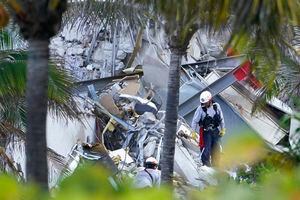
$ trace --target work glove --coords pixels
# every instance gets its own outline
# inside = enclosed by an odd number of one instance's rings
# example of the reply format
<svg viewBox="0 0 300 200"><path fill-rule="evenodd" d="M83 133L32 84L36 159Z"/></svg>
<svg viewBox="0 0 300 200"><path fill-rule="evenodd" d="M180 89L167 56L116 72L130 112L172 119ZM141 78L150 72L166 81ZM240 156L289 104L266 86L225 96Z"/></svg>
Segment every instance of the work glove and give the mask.
<svg viewBox="0 0 300 200"><path fill-rule="evenodd" d="M192 139L197 141L198 135L194 130L191 134L191 137Z"/></svg>
<svg viewBox="0 0 300 200"><path fill-rule="evenodd" d="M219 133L219 134L221 137L225 135L226 131L226 129L224 128L222 128Z"/></svg>

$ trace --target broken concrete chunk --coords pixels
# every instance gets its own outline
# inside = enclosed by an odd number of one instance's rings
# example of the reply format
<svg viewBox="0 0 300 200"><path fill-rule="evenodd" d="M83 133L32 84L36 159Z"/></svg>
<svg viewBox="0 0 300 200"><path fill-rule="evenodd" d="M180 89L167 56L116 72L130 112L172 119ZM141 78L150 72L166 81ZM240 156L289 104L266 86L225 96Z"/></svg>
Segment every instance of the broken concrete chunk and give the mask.
<svg viewBox="0 0 300 200"><path fill-rule="evenodd" d="M132 101L131 103L123 105L122 106L122 110L125 111L129 112L133 110L134 106L134 104Z"/></svg>
<svg viewBox="0 0 300 200"><path fill-rule="evenodd" d="M102 94L100 97L100 103L103 107L107 109L107 111L114 115L121 116L121 112L117 106L115 104L113 98L111 94Z"/></svg>
<svg viewBox="0 0 300 200"><path fill-rule="evenodd" d="M88 64L90 65L87 65L86 69L90 71L94 70L93 69L93 65L92 64Z"/></svg>
<svg viewBox="0 0 300 200"><path fill-rule="evenodd" d="M192 151L198 154L199 157L200 154L200 148L197 143L193 140L184 138L181 138L182 144L182 145L190 151Z"/></svg>
<svg viewBox="0 0 300 200"><path fill-rule="evenodd" d="M152 140L151 142L150 140L144 148L144 158L147 158L153 156L155 152L156 146L156 140Z"/></svg>
<svg viewBox="0 0 300 200"><path fill-rule="evenodd" d="M124 88L119 91L120 94L137 95L138 91L139 91L140 85L139 81L135 80L129 80L131 81L126 81L124 85Z"/></svg>
<svg viewBox="0 0 300 200"><path fill-rule="evenodd" d="M138 96L129 95L125 94L122 94L118 97L128 99L135 102L135 108L134 108L137 114L138 113L140 115L145 114L143 113L147 112L157 113L158 110L155 104L152 102L148 100L142 98Z"/></svg>
<svg viewBox="0 0 300 200"><path fill-rule="evenodd" d="M117 91L120 91L122 89L120 85L118 84L120 83L115 83L111 88L111 94L114 95L117 93L119 92Z"/></svg>
<svg viewBox="0 0 300 200"><path fill-rule="evenodd" d="M196 179L201 181L207 185L217 185L217 180L215 176L217 172L216 170L210 167L208 167L204 165L205 166L201 166L199 170L199 179Z"/></svg>
<svg viewBox="0 0 300 200"><path fill-rule="evenodd" d="M134 162L133 160L128 154L125 150L126 149L117 149L119 150L111 151L110 150L109 155L114 161L114 157L115 159L117 158L121 159L119 160L126 163L127 164L133 163Z"/></svg>
<svg viewBox="0 0 300 200"><path fill-rule="evenodd" d="M120 94L137 95L138 92L140 88L140 85L139 76L137 75L133 76L127 76L122 79L118 80L114 80L118 82L118 84L121 83L122 85L122 89L120 90L119 91Z"/></svg>
<svg viewBox="0 0 300 200"><path fill-rule="evenodd" d="M135 71L135 67L130 67L132 68L127 68L121 71L124 72L126 74L133 73Z"/></svg>
<svg viewBox="0 0 300 200"><path fill-rule="evenodd" d="M203 188L204 186L202 182L199 179L198 165L197 164L193 159L189 152L188 153L187 149L182 146L177 142L175 146L174 165L174 171L182 176L190 184L198 188Z"/></svg>
<svg viewBox="0 0 300 200"><path fill-rule="evenodd" d="M118 170L119 168L120 172L125 174L129 177L132 178L134 177L134 173L136 169L136 166L134 162L129 164L126 164L123 162L118 165Z"/></svg>
<svg viewBox="0 0 300 200"><path fill-rule="evenodd" d="M181 124L177 132L178 135L185 135L189 137L191 137L191 135L192 131L186 126L182 124Z"/></svg>
<svg viewBox="0 0 300 200"><path fill-rule="evenodd" d="M125 66L126 65L122 62L119 62L116 67L115 69L118 70L122 70Z"/></svg>
<svg viewBox="0 0 300 200"><path fill-rule="evenodd" d="M146 129L142 129L139 133L138 142L137 140L138 148L138 164L142 165L143 167L144 161L144 152L143 154L144 148L144 142L148 134L148 131Z"/></svg>
<svg viewBox="0 0 300 200"><path fill-rule="evenodd" d="M165 111L160 111L162 110L158 111L156 115L159 120L163 120L165 117Z"/></svg>
<svg viewBox="0 0 300 200"><path fill-rule="evenodd" d="M146 125L147 124L154 124L157 120L154 114L150 112L146 112L139 117L139 122L140 122Z"/></svg>
<svg viewBox="0 0 300 200"><path fill-rule="evenodd" d="M121 50L117 52L117 59L121 60L125 59L125 58L127 54L127 53Z"/></svg>

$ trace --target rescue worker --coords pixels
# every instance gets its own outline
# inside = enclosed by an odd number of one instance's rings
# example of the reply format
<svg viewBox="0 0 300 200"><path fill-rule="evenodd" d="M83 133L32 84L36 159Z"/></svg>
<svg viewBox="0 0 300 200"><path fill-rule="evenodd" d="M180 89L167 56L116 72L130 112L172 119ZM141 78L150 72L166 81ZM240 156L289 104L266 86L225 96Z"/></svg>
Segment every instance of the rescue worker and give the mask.
<svg viewBox="0 0 300 200"><path fill-rule="evenodd" d="M225 133L225 125L223 115L221 108L219 104L213 101L212 94L208 91L203 91L200 95L200 101L201 105L197 109L194 115L191 126L194 131L199 132L199 144L201 152L201 158L203 165L209 166L213 166L217 165L219 153L221 152L220 139Z"/></svg>
<svg viewBox="0 0 300 200"><path fill-rule="evenodd" d="M145 164L145 168L137 173L136 177L135 178L134 184L136 188L143 188L159 186L160 185L161 173L159 169L158 171L158 164L157 160L153 157L149 157L148 159L147 157Z"/></svg>

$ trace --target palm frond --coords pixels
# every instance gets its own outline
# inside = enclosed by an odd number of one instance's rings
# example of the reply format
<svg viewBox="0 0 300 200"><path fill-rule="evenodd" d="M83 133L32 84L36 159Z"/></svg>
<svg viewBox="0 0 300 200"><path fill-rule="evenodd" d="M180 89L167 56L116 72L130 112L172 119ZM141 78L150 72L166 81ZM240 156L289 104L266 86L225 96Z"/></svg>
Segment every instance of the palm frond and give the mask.
<svg viewBox="0 0 300 200"><path fill-rule="evenodd" d="M1 137L3 138L7 138L10 134L14 133L15 134L19 137L23 139L25 139L25 132L20 129L17 128L13 125L6 121L1 121L0 124L0 139Z"/></svg>
<svg viewBox="0 0 300 200"><path fill-rule="evenodd" d="M286 1L278 0L274 1L256 0L250 0L252 1L244 0L231 0L231 12L234 16L233 29L235 33L240 33L242 32L251 33L258 28L260 34L259 37L264 36L265 38L269 37L273 38L282 37L278 34L281 32L281 26L288 24L295 24L299 23L300 16L299 11L299 6L300 6L298 1Z"/></svg>
<svg viewBox="0 0 300 200"><path fill-rule="evenodd" d="M300 55L300 27L299 25L297 26L293 26L293 33L292 44L294 48L295 48L298 55Z"/></svg>
<svg viewBox="0 0 300 200"><path fill-rule="evenodd" d="M111 0L90 0L88 1L74 0L69 3L69 8L64 16L64 24L68 23L75 24L79 18L80 20L80 24L78 27L84 28L86 24L93 24L95 28L106 28L109 26L113 26L117 20L123 24L127 24L133 27L138 27L142 26L147 22L148 18L146 13L147 7L135 6L137 5L133 4L126 0L117 0L119 1ZM98 25L95 27L96 23Z"/></svg>
<svg viewBox="0 0 300 200"><path fill-rule="evenodd" d="M18 33L18 31L11 25L9 26L8 26L4 29L0 29L0 50L3 51L9 51L22 50L26 47L26 43L25 42Z"/></svg>
<svg viewBox="0 0 300 200"><path fill-rule="evenodd" d="M299 58L294 52L289 49L283 48L278 45L276 51L278 53L274 59L272 52L266 57L267 53L264 48L263 48L258 45L252 46L250 47L248 46L245 50L246 52L250 52L249 54L252 61L254 65L253 71L257 77L264 86L257 94L257 98L254 104L253 112L257 109L263 108L268 100L275 96L278 97L285 102L292 105L292 97L300 97L300 65ZM255 43L251 44L254 45Z"/></svg>
<svg viewBox="0 0 300 200"><path fill-rule="evenodd" d="M280 85L280 91L279 95L285 100L290 103L292 103L292 98L290 97L299 97L300 95L300 63L298 63L293 60L289 57L283 56L282 60L282 64L281 67L278 72L278 80L281 84Z"/></svg>
<svg viewBox="0 0 300 200"><path fill-rule="evenodd" d="M20 179L21 178L22 181L24 181L24 177L22 176L20 172L14 165L14 164L13 160L10 159L8 155L7 155L2 147L0 147L0 160L1 158L8 167L9 167L13 174L17 175ZM1 169L1 167L0 170L6 171L4 170L6 169ZM1 166L2 167L1 165L0 168Z"/></svg>
<svg viewBox="0 0 300 200"><path fill-rule="evenodd" d="M22 135L25 125L26 109L24 100L25 96L26 78L26 68L27 52L24 50L16 50L14 44L14 40L8 32L2 31L2 37L0 36L0 43L2 43L2 49L0 49L0 134L7 134L14 133ZM65 70L61 69L52 63L49 70L49 86L48 90L49 104L49 110L57 116L67 118L78 118L77 111L78 110L73 98L72 93L73 79Z"/></svg>
<svg viewBox="0 0 300 200"><path fill-rule="evenodd" d="M299 74L291 78L291 72L293 65L297 65L300 60L291 44L291 37L293 29L290 28L290 25L299 24L300 20L300 16L299 12L300 6L298 1L267 1L259 0L243 1L233 1L232 8L233 19L232 30L233 28L232 36L230 40L231 45L235 46L239 51L248 55L254 64L254 71L259 80L263 83L264 87L261 91L256 103L257 107L262 107L271 97L280 95L283 91L288 92L287 95L292 95L294 90L289 87L297 88L297 77Z"/></svg>
<svg viewBox="0 0 300 200"><path fill-rule="evenodd" d="M73 88L74 80L66 70L59 68L56 66L52 64L50 67L49 72L49 80L48 93L49 101L48 105L49 105L50 112L54 113L56 116L61 117L74 119L78 119L78 113L79 111L74 99L72 92L74 87Z"/></svg>
<svg viewBox="0 0 300 200"><path fill-rule="evenodd" d="M252 42L253 42L255 47L257 46L265 51L265 55L270 61L274 61L272 65L280 65L280 49L284 48L286 49L290 49L292 45L289 45L288 36L291 32L287 25L299 24L300 20L300 15L299 13L300 5L298 1L280 1L282 0L275 1L253 0L249 1L243 0L239 1L233 0L232 2L231 13L233 14L232 33L231 41L233 45L237 45L238 43L243 37Z"/></svg>
<svg viewBox="0 0 300 200"><path fill-rule="evenodd" d="M142 0L131 0L135 3L142 5L146 5L150 7L153 11L153 15L159 16L154 18L157 19L162 23L169 40L168 42L171 49L178 49L184 53L189 43L191 38L194 34L200 27L204 27L209 25L208 20L209 13L207 11L208 9L208 5L206 1L190 0L184 0L180 1L176 0L165 0L167 1L153 0L148 1Z"/></svg>

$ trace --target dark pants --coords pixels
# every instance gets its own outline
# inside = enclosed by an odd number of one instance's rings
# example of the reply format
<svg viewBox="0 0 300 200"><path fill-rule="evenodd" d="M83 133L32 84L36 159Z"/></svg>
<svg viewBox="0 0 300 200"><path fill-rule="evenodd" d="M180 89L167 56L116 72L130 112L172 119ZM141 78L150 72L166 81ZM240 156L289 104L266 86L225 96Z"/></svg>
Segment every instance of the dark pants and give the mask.
<svg viewBox="0 0 300 200"><path fill-rule="evenodd" d="M210 166L214 166L216 165L218 161L218 157L220 152L220 143L219 145L220 138L218 129L217 129L213 131L204 131L204 148L201 158L203 165ZM211 162L212 160L212 164Z"/></svg>

